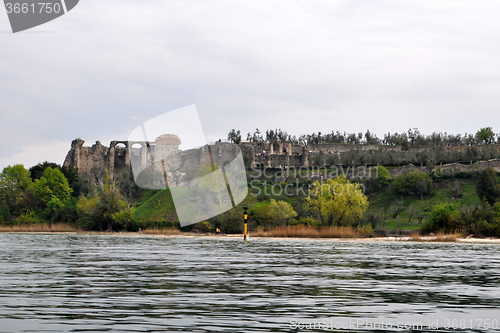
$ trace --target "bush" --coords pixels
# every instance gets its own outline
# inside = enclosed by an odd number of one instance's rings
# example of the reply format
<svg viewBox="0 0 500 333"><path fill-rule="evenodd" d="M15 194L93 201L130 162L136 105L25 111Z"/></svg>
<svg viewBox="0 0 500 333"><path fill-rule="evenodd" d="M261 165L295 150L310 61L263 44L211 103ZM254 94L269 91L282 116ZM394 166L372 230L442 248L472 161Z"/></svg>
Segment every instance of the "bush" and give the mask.
<svg viewBox="0 0 500 333"><path fill-rule="evenodd" d="M430 219L430 226L433 231L455 231L459 226L459 220L460 222L459 214L457 210L455 205L451 204L440 204L435 206L431 214Z"/></svg>
<svg viewBox="0 0 500 333"><path fill-rule="evenodd" d="M493 225L489 223L485 220L479 220L476 225L476 231L478 235L483 236L492 236L494 233L495 229Z"/></svg>
<svg viewBox="0 0 500 333"><path fill-rule="evenodd" d="M476 193L480 199L486 198L486 199L490 205L493 205L500 196L500 186L498 185L497 176L496 172L491 168L487 168L480 173L476 185Z"/></svg>
<svg viewBox="0 0 500 333"><path fill-rule="evenodd" d="M399 194L405 195L418 194L423 198L423 195L431 193L432 189L432 180L429 175L423 172L418 171L414 171L404 175L397 176L394 180L394 187L395 191Z"/></svg>
<svg viewBox="0 0 500 333"><path fill-rule="evenodd" d="M372 169L377 177L377 188L380 189L384 187L390 183L391 179L388 170L383 166L377 166Z"/></svg>
<svg viewBox="0 0 500 333"><path fill-rule="evenodd" d="M296 220L292 220L295 222L291 223L289 224L291 225L301 225L313 227L319 227L321 224L321 222L311 217L303 217Z"/></svg>
<svg viewBox="0 0 500 333"><path fill-rule="evenodd" d="M443 178L443 172L441 168L439 167L435 167L437 168L432 169L429 175L434 182L435 182Z"/></svg>
<svg viewBox="0 0 500 333"><path fill-rule="evenodd" d="M465 171L461 171L459 172L454 176L457 178L463 178L461 179L468 178L472 178L472 173L470 172Z"/></svg>
<svg viewBox="0 0 500 333"><path fill-rule="evenodd" d="M374 236L374 232L372 226L368 224L368 225L358 227L358 229L357 229L360 236L361 237L372 237Z"/></svg>
<svg viewBox="0 0 500 333"><path fill-rule="evenodd" d="M374 228L385 220L382 213L382 210L371 209L364 213L361 223L364 225L367 224L371 226L372 230Z"/></svg>

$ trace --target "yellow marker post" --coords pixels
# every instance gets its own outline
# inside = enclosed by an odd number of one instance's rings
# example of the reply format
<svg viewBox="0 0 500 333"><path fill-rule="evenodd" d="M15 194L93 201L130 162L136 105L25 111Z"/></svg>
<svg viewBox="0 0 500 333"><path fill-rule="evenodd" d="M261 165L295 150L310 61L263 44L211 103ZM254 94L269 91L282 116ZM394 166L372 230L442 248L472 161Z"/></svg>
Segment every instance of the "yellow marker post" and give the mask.
<svg viewBox="0 0 500 333"><path fill-rule="evenodd" d="M248 209L247 207L243 207L244 211L244 241L247 242L247 209Z"/></svg>

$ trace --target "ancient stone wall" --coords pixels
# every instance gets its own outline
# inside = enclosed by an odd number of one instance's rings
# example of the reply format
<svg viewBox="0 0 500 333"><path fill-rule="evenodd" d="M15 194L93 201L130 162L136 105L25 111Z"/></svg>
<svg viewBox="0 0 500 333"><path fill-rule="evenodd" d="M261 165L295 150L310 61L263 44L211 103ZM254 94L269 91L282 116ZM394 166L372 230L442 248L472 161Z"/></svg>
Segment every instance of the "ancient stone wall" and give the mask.
<svg viewBox="0 0 500 333"><path fill-rule="evenodd" d="M475 163L471 164L465 164L455 163L445 164L435 167L441 167L444 175L448 176L456 174L460 172L478 172L483 170L489 167L493 168L495 171L500 172L500 159L494 159L487 161L479 161ZM414 164L410 164L396 168L392 168L388 169L391 178L414 171L428 172L428 170L424 167L415 166Z"/></svg>
<svg viewBox="0 0 500 333"><path fill-rule="evenodd" d="M93 168L109 170L109 148L104 146L98 141L90 147L82 147L85 141L80 139L72 141L72 147L65 160L63 166L71 167L79 170L80 173L89 173Z"/></svg>
<svg viewBox="0 0 500 333"><path fill-rule="evenodd" d="M123 168L131 168L131 160L137 165L147 166L151 165L152 172L159 173L163 178L163 173L178 170L192 170L201 165L210 163L210 155L207 147L185 151L177 151L181 141L171 135L162 135L154 142L141 142L111 141L109 148L104 146L98 141L90 147L83 147L85 141L80 139L74 140L64 162L64 166L71 167L79 170L79 173L89 173L93 169L109 170L112 175L115 170ZM299 145L293 146L285 145L287 150L286 154L280 149L273 150L270 143L241 143L240 148L244 151L250 151L253 157L252 167L268 167L293 166L297 167L308 166L310 157L322 154L339 154L354 149L366 151L372 151L382 149L397 151L401 151L401 146L359 145L337 144L313 144L305 146ZM455 174L462 171L471 172L482 170L487 167L491 167L495 170L500 172L500 160L494 160L477 162L471 165L455 163L442 165L441 167L445 175ZM236 146L222 142L217 142L210 147L215 164L227 164L234 158ZM416 170L427 172L426 168L409 164L401 167L388 169L392 178ZM444 147L448 150L462 150L468 147ZM421 150L423 147L410 147L410 149ZM165 170L161 160L166 161ZM500 149L500 145L495 145L495 149ZM172 154L177 154L174 159Z"/></svg>

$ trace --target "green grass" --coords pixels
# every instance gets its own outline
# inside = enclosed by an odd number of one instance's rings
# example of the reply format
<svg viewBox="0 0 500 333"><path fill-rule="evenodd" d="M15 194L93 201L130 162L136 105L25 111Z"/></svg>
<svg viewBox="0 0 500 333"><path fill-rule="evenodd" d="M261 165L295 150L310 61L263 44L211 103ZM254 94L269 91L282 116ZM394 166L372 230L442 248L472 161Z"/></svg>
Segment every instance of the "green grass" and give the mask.
<svg viewBox="0 0 500 333"><path fill-rule="evenodd" d="M136 208L134 216L137 220L144 221L176 221L177 217L172 197L169 189L165 189L155 193L143 202Z"/></svg>
<svg viewBox="0 0 500 333"><path fill-rule="evenodd" d="M379 191L368 196L370 204L370 210L381 210L384 212L385 222L379 224L377 227L390 230L395 230L399 229L412 230L418 229L427 221L427 217L423 219L422 224L413 216L410 224L407 212L410 205L419 206L423 214L428 217L435 205L445 203L453 203L460 207L480 204L480 200L477 196L475 188L475 181L469 178L452 180L448 179L441 180L433 184L434 188L432 194L425 196L422 200L419 195L407 195L403 196L390 193L389 188L387 187ZM388 207L399 201L403 203L404 208L396 218L387 214ZM450 185L455 181L459 184L461 195L458 199L454 198Z"/></svg>
<svg viewBox="0 0 500 333"><path fill-rule="evenodd" d="M421 199L419 195L408 195L402 196L391 192L388 185L383 189L369 195L368 198L370 203L369 210L379 210L383 212L385 221L377 225L377 228L392 230L404 229L405 230L415 230L420 229L430 215L435 205L445 203L455 203L459 206L468 206L481 203L475 192L475 181L471 178L459 178L454 180L444 179L434 183L434 188L432 194L428 195ZM161 191L150 191L137 205L134 217L140 221L177 221L177 217L170 190L166 189ZM262 205L268 205L269 199L283 200L293 205L299 197L295 196L288 196L284 192L277 196L269 195L264 195L267 187L267 193L272 193L271 188L275 184L278 191L278 183L274 184L268 181L266 185L261 183L253 185L261 189L261 194L257 200L252 204L251 211L259 211ZM420 207L422 214L425 216L421 224L416 217L412 217L411 222L409 222L408 208L412 205ZM395 219L387 213L389 207L400 200L404 208ZM453 193L450 187L453 182L457 182L460 187L461 195L459 199L453 198ZM295 193L296 189L292 186L288 191Z"/></svg>

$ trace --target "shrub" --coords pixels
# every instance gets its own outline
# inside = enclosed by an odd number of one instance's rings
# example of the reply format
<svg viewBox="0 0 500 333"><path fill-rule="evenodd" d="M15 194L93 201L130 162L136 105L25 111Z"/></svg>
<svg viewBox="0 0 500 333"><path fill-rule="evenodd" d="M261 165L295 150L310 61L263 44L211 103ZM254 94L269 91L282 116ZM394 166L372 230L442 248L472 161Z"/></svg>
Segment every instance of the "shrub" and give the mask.
<svg viewBox="0 0 500 333"><path fill-rule="evenodd" d="M430 226L433 231L443 230L444 231L448 230L455 231L459 225L459 214L457 210L455 205L451 204L440 204L435 206L431 214L430 219L431 224Z"/></svg>
<svg viewBox="0 0 500 333"><path fill-rule="evenodd" d="M293 222L289 224L292 225L301 225L313 227L319 227L321 224L322 223L318 220L311 217L302 217L297 220L292 220Z"/></svg>
<svg viewBox="0 0 500 333"><path fill-rule="evenodd" d="M290 204L284 201L271 199L270 204L269 215L275 225L286 225L288 221L294 218L298 215Z"/></svg>
<svg viewBox="0 0 500 333"><path fill-rule="evenodd" d="M362 220L362 224L366 224L370 225L372 229L382 222L384 222L384 216L383 218L382 210L371 209L364 213Z"/></svg>
<svg viewBox="0 0 500 333"><path fill-rule="evenodd" d="M369 223L368 225L358 227L358 229L357 229L360 236L361 237L372 237L374 236L374 232L372 227Z"/></svg>
<svg viewBox="0 0 500 333"><path fill-rule="evenodd" d="M498 185L497 176L495 172L492 168L487 168L480 173L476 185L476 193L480 199L486 198L486 199L490 205L493 205L500 196L500 186Z"/></svg>
<svg viewBox="0 0 500 333"><path fill-rule="evenodd" d="M489 223L485 220L479 220L476 225L476 232L481 236L490 236L494 234L494 229L495 229L493 225Z"/></svg>
<svg viewBox="0 0 500 333"><path fill-rule="evenodd" d="M454 176L457 178L472 178L472 173L470 172L465 171L461 171L459 172Z"/></svg>
<svg viewBox="0 0 500 333"><path fill-rule="evenodd" d="M431 193L432 187L432 180L429 175L423 172L419 171L414 171L404 175L397 176L394 180L394 188L397 193L405 195L412 194L420 194L421 198L423 198L423 195Z"/></svg>
<svg viewBox="0 0 500 333"><path fill-rule="evenodd" d="M380 189L384 187L389 184L391 179L388 170L383 166L377 166L372 169L377 177L377 188Z"/></svg>
<svg viewBox="0 0 500 333"><path fill-rule="evenodd" d="M434 182L435 182L443 178L443 172L441 168L439 167L435 167L437 168L432 169L429 175Z"/></svg>

